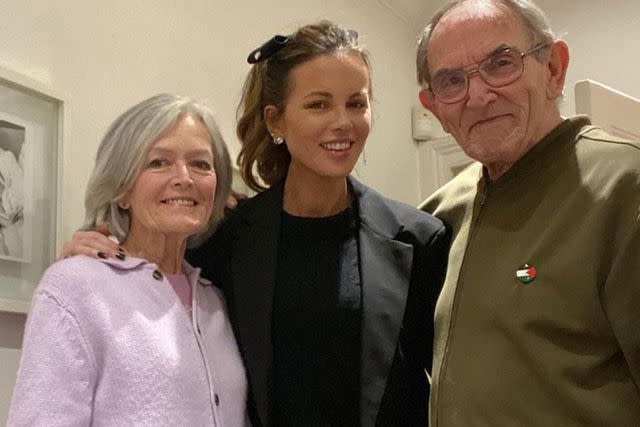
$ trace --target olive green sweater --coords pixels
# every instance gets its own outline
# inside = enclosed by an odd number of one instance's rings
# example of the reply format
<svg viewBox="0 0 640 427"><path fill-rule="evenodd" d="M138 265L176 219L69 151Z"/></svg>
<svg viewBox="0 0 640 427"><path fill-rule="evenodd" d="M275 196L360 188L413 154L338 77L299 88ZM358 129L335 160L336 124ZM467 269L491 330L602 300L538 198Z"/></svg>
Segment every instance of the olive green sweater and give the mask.
<svg viewBox="0 0 640 427"><path fill-rule="evenodd" d="M485 178L481 164L474 164L426 201L422 208L448 223L454 231L446 281L436 309L435 347L431 407L431 426L563 426L578 425L623 426L640 425L640 244L639 217L640 195L640 144L614 137L590 125L586 116L565 120L494 183Z"/></svg>

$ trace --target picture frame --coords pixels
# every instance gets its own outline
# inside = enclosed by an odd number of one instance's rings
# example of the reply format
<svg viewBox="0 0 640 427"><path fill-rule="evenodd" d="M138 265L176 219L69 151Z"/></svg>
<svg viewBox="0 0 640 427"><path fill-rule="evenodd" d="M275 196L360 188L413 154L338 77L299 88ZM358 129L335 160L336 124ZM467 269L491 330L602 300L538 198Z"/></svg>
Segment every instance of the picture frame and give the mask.
<svg viewBox="0 0 640 427"><path fill-rule="evenodd" d="M55 260L56 240L59 224L59 207L57 203L60 183L59 159L62 147L62 132L64 105L63 99L49 87L24 75L0 66L0 312L28 313L32 294L46 268Z"/></svg>

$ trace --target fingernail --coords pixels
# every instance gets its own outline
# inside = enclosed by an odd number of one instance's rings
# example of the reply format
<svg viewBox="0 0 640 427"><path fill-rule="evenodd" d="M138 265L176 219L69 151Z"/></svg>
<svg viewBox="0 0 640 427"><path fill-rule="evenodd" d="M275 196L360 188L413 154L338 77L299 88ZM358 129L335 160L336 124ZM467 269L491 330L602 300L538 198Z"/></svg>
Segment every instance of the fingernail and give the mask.
<svg viewBox="0 0 640 427"><path fill-rule="evenodd" d="M106 259L107 257L107 255L103 252L99 251L98 253L97 251L97 255L99 258Z"/></svg>
<svg viewBox="0 0 640 427"><path fill-rule="evenodd" d="M116 252L115 257L118 259L122 261L126 260L125 259L125 253L120 249Z"/></svg>

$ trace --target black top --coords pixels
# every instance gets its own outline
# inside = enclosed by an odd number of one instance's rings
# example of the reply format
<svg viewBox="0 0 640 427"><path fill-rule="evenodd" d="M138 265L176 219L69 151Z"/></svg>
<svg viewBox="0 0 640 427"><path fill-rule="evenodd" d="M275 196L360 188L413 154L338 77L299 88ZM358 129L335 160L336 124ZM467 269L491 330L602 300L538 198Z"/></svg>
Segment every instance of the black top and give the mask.
<svg viewBox="0 0 640 427"><path fill-rule="evenodd" d="M362 290L361 297L360 399L360 423L343 421L341 425L384 426L426 426L429 388L425 371L431 370L434 308L445 275L449 234L441 221L412 207L388 199L349 176L349 183L357 202L357 231L358 264ZM190 263L203 267L203 276L209 278L224 291L228 311L245 365L249 387L247 407L253 426L277 427L274 417L275 405L273 326L275 286L278 280L278 256L281 237L284 185L283 181L241 204L224 219L212 237L196 250L189 253ZM330 386L332 391L345 381L340 380Z"/></svg>
<svg viewBox="0 0 640 427"><path fill-rule="evenodd" d="M359 425L362 300L358 247L358 224L355 205L334 216L322 218L308 218L296 217L283 212L279 246L277 276L273 306L272 329L274 364L274 426L314 426Z"/></svg>

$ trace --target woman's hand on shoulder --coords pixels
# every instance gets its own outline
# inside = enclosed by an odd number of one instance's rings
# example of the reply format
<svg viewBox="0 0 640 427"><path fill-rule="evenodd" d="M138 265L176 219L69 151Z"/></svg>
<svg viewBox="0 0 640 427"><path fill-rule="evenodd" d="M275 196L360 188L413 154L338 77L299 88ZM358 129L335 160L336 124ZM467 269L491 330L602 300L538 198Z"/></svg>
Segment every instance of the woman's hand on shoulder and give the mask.
<svg viewBox="0 0 640 427"><path fill-rule="evenodd" d="M244 193L237 192L232 190L229 195L226 202L226 208L231 209L233 209L237 207L239 202L241 202L248 198L248 195Z"/></svg>
<svg viewBox="0 0 640 427"><path fill-rule="evenodd" d="M64 243L62 251L57 259L59 260L76 255L85 255L90 257L107 258L112 257L120 259L124 259L124 253L116 241L110 238L107 226L103 224L98 226L94 230L88 231L76 231L71 240Z"/></svg>

